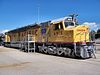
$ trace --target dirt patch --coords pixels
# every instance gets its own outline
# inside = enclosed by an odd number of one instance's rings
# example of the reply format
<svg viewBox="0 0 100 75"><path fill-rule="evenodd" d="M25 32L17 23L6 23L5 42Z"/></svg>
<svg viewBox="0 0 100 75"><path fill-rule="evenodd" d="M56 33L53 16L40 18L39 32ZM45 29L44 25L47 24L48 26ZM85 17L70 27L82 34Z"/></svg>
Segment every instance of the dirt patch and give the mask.
<svg viewBox="0 0 100 75"><path fill-rule="evenodd" d="M22 62L20 63L8 64L0 64L0 68L4 68L15 67L22 67L31 63L32 62Z"/></svg>
<svg viewBox="0 0 100 75"><path fill-rule="evenodd" d="M0 46L0 52L6 52L17 51L12 48L8 48ZM6 48L6 49L5 50L5 48Z"/></svg>
<svg viewBox="0 0 100 75"><path fill-rule="evenodd" d="M0 50L0 52L12 52L9 50Z"/></svg>

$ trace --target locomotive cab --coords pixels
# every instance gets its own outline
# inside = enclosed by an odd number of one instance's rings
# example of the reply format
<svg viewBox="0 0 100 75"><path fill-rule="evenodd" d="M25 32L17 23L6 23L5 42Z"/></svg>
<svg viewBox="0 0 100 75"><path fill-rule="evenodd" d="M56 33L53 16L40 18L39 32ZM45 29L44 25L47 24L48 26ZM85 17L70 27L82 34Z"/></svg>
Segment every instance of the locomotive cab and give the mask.
<svg viewBox="0 0 100 75"><path fill-rule="evenodd" d="M65 28L69 28L78 26L78 23L76 19L71 17L66 18L64 21L63 19L63 23L65 27Z"/></svg>
<svg viewBox="0 0 100 75"><path fill-rule="evenodd" d="M65 27L65 29L67 29L72 28L76 26L74 20L73 22L71 18L68 18L64 20L63 23Z"/></svg>
<svg viewBox="0 0 100 75"><path fill-rule="evenodd" d="M51 21L52 25L53 25L53 29L56 30L63 30L61 29L67 30L65 29L69 28L67 29L75 27L77 25L76 20L77 19L73 20L72 19L71 17L65 17L63 18Z"/></svg>
<svg viewBox="0 0 100 75"><path fill-rule="evenodd" d="M92 49L93 45L90 50L89 47L90 49L89 44L89 27L84 25L78 25L78 24L75 18L70 17L66 17L64 18L52 21L53 25L52 23L52 28L54 29L51 29L52 31L51 30L52 34L51 38L53 38L49 40L52 42L59 42L62 46L66 46L66 48L69 48L73 51L74 49L74 52L71 53L76 54L74 55L80 57L84 58L88 58L92 56L91 55L94 49L93 48Z"/></svg>

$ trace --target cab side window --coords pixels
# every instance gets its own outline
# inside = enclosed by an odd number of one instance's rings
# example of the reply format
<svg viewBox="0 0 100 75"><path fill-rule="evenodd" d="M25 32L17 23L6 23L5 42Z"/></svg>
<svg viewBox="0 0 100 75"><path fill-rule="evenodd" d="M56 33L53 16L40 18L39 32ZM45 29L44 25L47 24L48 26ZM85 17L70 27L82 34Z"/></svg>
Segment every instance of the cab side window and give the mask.
<svg viewBox="0 0 100 75"><path fill-rule="evenodd" d="M57 23L56 25L55 23L55 27L54 30L58 30L63 29L63 24L61 23Z"/></svg>
<svg viewBox="0 0 100 75"><path fill-rule="evenodd" d="M55 26L54 30L59 30L59 24L55 24Z"/></svg>
<svg viewBox="0 0 100 75"><path fill-rule="evenodd" d="M63 29L63 25L64 24L60 23L60 29Z"/></svg>

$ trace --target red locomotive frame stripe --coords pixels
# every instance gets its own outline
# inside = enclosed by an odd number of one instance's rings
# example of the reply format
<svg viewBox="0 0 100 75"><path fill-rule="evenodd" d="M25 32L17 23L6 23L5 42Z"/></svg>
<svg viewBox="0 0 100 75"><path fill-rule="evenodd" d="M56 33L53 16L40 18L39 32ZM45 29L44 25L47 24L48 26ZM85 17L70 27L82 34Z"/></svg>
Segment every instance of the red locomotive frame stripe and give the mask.
<svg viewBox="0 0 100 75"><path fill-rule="evenodd" d="M38 43L50 43L61 44L75 44L73 43L81 44L85 44L90 42L35 42Z"/></svg>

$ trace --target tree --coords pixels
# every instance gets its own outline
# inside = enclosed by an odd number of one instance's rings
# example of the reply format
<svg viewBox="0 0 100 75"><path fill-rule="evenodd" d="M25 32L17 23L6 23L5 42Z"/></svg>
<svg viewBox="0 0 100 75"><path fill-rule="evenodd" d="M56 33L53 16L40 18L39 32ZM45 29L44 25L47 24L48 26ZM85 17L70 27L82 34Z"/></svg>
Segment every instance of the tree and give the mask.
<svg viewBox="0 0 100 75"><path fill-rule="evenodd" d="M98 28L97 33L95 36L96 39L100 38L100 28L99 30Z"/></svg>
<svg viewBox="0 0 100 75"><path fill-rule="evenodd" d="M2 38L0 36L0 42L2 42Z"/></svg>
<svg viewBox="0 0 100 75"><path fill-rule="evenodd" d="M100 29L98 29L97 32L97 34L100 34Z"/></svg>
<svg viewBox="0 0 100 75"><path fill-rule="evenodd" d="M96 32L93 30L91 30L90 34L90 38L93 42L95 40L95 36Z"/></svg>
<svg viewBox="0 0 100 75"><path fill-rule="evenodd" d="M0 34L0 43L2 43L4 38L4 34Z"/></svg>

